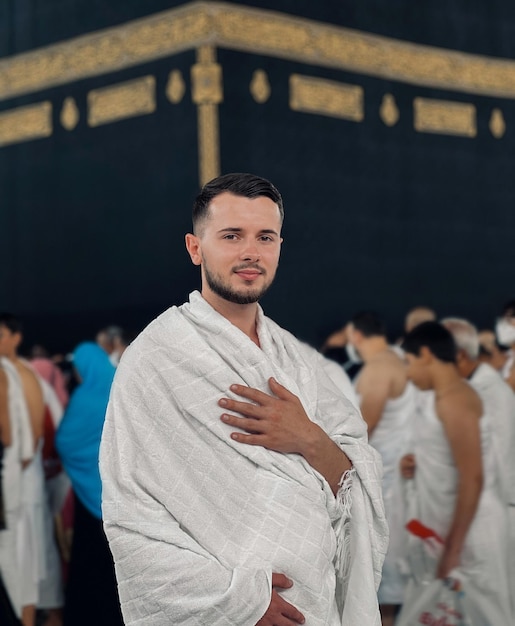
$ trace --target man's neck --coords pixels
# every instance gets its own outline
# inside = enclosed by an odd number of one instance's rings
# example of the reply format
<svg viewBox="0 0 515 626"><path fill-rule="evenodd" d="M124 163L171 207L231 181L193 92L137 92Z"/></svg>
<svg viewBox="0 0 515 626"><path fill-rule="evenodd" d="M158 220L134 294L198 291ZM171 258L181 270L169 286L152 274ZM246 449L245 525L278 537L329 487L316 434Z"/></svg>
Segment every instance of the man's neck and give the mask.
<svg viewBox="0 0 515 626"><path fill-rule="evenodd" d="M470 379L479 366L480 364L479 360L468 360L461 365L461 373L464 378Z"/></svg>
<svg viewBox="0 0 515 626"><path fill-rule="evenodd" d="M445 392L452 387L457 386L457 384L462 382L462 377L456 366L452 363L439 362L439 363L433 365L431 374L432 382L432 387L437 395Z"/></svg>
<svg viewBox="0 0 515 626"><path fill-rule="evenodd" d="M359 352L364 362L367 362L375 356L389 349L388 343L384 337L380 336L376 336L365 339L359 347Z"/></svg>
<svg viewBox="0 0 515 626"><path fill-rule="evenodd" d="M12 353L6 354L3 356L8 359L11 363L15 364L19 361L18 356L16 352Z"/></svg>
<svg viewBox="0 0 515 626"><path fill-rule="evenodd" d="M215 294L202 292L202 296L216 311L244 333L257 345L260 346L257 331L257 315L258 307L257 303L252 303L243 305L234 303L217 296Z"/></svg>

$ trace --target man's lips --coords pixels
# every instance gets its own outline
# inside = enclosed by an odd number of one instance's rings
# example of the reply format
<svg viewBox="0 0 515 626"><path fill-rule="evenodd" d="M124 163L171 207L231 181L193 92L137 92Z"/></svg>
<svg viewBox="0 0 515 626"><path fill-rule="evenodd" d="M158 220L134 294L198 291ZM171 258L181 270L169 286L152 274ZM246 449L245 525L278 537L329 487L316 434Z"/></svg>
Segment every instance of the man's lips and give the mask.
<svg viewBox="0 0 515 626"><path fill-rule="evenodd" d="M245 280L250 280L248 281L254 280L260 276L263 273L258 270L252 269L243 269L241 270L237 270L236 273L237 275Z"/></svg>

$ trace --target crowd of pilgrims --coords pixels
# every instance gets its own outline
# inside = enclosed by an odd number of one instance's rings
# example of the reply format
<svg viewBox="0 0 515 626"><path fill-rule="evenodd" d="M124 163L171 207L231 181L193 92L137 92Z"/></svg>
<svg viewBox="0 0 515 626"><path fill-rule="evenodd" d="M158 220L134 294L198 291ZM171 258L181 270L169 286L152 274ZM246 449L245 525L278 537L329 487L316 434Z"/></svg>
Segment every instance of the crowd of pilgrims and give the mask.
<svg viewBox="0 0 515 626"><path fill-rule="evenodd" d="M22 320L5 312L0 319L0 624L32 626L122 625L113 562L102 527L101 490L98 455L105 413L116 367L131 339L120 327L112 326L99 331L94 341L83 342L67 357L49 355L41 345L23 352ZM368 427L370 444L380 452L383 463L383 494L391 539L378 594L384 626L394 625L410 587L409 542L446 539L445 535L452 523L447 512L441 514L430 490L426 495L431 510L423 520L409 509L406 493L418 485L413 479L425 453L436 463L430 441L422 436L425 421L435 419L435 401L458 390L453 376L466 380L480 403L480 488L482 495L473 502L476 517L491 493L500 506L489 505L482 533L501 538L495 571L486 563L483 579L494 583L476 591L485 601L512 611L509 623L515 623L514 608L508 604L515 599L515 301L507 303L490 329L478 331L469 321L458 318L439 319L429 307L415 307L405 316L405 337L397 339L388 337L382 318L374 312L359 312L339 330L330 335L320 349L339 371L335 378L346 396L359 408ZM465 463L466 449L453 456L454 447L468 445L466 436L459 445L450 440L450 464L430 468L441 486L447 480L456 499L456 485L475 468ZM424 353L410 338L418 327L422 337L433 337L432 354L448 374L437 381L423 382ZM438 352L447 335L453 337L452 355ZM453 434L444 427L438 437L452 439ZM506 626L502 621L491 626Z"/></svg>

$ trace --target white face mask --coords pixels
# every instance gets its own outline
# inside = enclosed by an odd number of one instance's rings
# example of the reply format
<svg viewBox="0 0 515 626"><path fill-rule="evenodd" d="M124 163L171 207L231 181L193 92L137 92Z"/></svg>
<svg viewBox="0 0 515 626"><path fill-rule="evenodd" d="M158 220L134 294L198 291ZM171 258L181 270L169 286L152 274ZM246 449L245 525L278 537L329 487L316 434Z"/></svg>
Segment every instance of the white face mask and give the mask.
<svg viewBox="0 0 515 626"><path fill-rule="evenodd" d="M358 352L355 347L352 343L348 342L346 345L346 350L350 360L354 363L360 363L363 361L362 360Z"/></svg>
<svg viewBox="0 0 515 626"><path fill-rule="evenodd" d="M502 318L497 321L495 330L497 339L499 343L506 346L510 346L515 343L515 325L511 324L507 319Z"/></svg>

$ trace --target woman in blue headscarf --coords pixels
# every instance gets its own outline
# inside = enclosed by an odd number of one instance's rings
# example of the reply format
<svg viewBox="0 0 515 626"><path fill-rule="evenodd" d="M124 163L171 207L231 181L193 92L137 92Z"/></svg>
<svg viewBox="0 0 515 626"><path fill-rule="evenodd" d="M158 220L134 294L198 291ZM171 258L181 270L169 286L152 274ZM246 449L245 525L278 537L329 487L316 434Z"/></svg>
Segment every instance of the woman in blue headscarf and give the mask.
<svg viewBox="0 0 515 626"><path fill-rule="evenodd" d="M93 342L84 342L77 347L73 355L73 364L79 383L72 396L56 434L56 446L64 466L70 478L75 496L73 538L68 579L65 596L64 626L114 626L123 624L120 610L112 557L103 530L101 516L101 482L98 465L100 441L112 382L115 370L104 350Z"/></svg>

